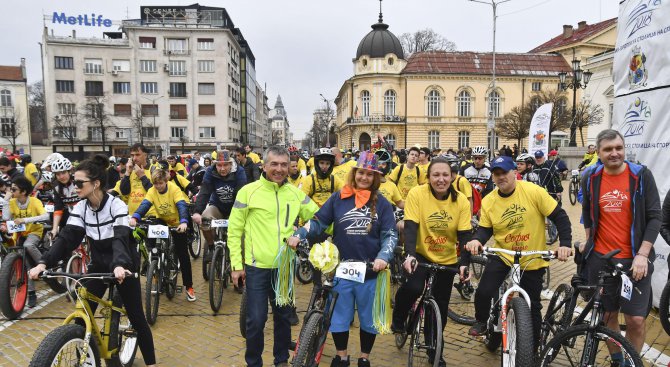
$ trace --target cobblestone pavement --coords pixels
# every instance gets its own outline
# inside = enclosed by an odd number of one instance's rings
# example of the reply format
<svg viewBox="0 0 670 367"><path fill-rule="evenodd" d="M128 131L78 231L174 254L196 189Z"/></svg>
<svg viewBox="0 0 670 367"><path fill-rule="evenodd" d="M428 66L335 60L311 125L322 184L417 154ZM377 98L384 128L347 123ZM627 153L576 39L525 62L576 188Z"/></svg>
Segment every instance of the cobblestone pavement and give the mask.
<svg viewBox="0 0 670 367"><path fill-rule="evenodd" d="M207 287L201 276L200 258L194 264L194 276L197 301L193 303L187 302L184 294L179 294L170 302L162 295L158 320L152 328L154 335L158 359L160 366L244 366L245 343L239 332L238 315L240 296L230 289L225 291L222 309L218 315L213 315L209 306ZM40 306L24 314L24 318L15 322L10 322L0 316L0 366L26 366L38 344L48 332L60 324L72 307L63 296L55 296L40 283ZM460 365L491 366L499 364L499 357L487 351L483 344L467 336L468 327L449 321L445 333L445 358L450 366ZM646 342L652 349L645 356L647 365L668 366L670 351L670 340L661 327L655 310L647 320L648 331ZM394 346L393 336L387 335L378 337L370 359L374 366L400 366L406 364L407 346L400 350ZM569 281L575 267L573 262L562 263L554 262L551 266L551 287L555 288L559 283ZM566 208L572 221L574 239L584 241L584 232L579 225L580 205L572 206L566 201ZM299 316L303 316L312 286L296 284ZM272 322L269 321L266 330L266 347L263 356L266 366L272 362ZM350 341L350 351L355 358L359 349L357 324L353 325ZM335 351L330 336L324 351L323 365L328 365ZM140 352L134 366L144 366ZM300 326L293 327L293 338L297 336Z"/></svg>

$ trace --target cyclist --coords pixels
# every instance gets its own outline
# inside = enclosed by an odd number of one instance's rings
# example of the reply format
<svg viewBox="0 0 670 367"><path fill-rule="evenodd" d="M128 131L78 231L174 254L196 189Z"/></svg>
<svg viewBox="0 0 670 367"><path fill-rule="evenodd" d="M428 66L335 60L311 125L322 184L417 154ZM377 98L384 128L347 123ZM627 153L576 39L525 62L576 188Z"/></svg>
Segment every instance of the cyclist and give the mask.
<svg viewBox="0 0 670 367"><path fill-rule="evenodd" d="M356 165L356 161L350 160L345 161L342 153L340 149L336 147L331 148L335 158L334 160L333 175L337 178L342 182L344 182L348 175L351 168Z"/></svg>
<svg viewBox="0 0 670 367"><path fill-rule="evenodd" d="M74 206L81 200L76 191L76 188L73 182L73 178L71 173L72 165L70 161L66 158L61 158L54 161L51 165L51 171L56 177L55 185L53 190L54 196L54 202L53 225L50 237L55 238L58 233L61 223L67 223L70 212Z"/></svg>
<svg viewBox="0 0 670 367"><path fill-rule="evenodd" d="M30 181L24 177L17 177L12 181L11 188L11 194L7 195L2 203L3 211L3 220L8 221L12 219L16 225L26 223L26 230L14 236L15 244L19 237L24 237L23 247L28 255L35 263L40 260L42 255L38 247L43 234L43 225L34 222L49 220L49 216L44 207L41 201L36 198L30 197L33 187ZM28 307L32 308L36 306L36 296L34 283L29 279L28 286ZM7 233L7 228L4 224L0 230Z"/></svg>
<svg viewBox="0 0 670 367"><path fill-rule="evenodd" d="M301 159L305 162L305 165L307 170L305 176L310 174L314 169L314 161L313 157L310 157L308 151L304 150L301 155Z"/></svg>
<svg viewBox="0 0 670 367"><path fill-rule="evenodd" d="M21 163L24 168L24 174L26 178L30 181L33 186L37 183L40 176L39 172L37 168L33 162L32 164L32 159L31 155L27 154L23 154L19 157L21 157Z"/></svg>
<svg viewBox="0 0 670 367"><path fill-rule="evenodd" d="M189 202L188 198L183 191L178 188L177 185L170 181L170 175L167 170L157 169L152 174L153 187L149 189L144 199L132 217L129 222L130 227L135 227L138 220L144 217L152 206L156 208L157 218L164 221L168 226L177 227L177 232L172 237L174 241L177 256L179 260L183 283L186 290L186 297L189 302L194 302L196 298L193 286L191 265L188 250L187 236L186 232L189 216L187 202Z"/></svg>
<svg viewBox="0 0 670 367"><path fill-rule="evenodd" d="M197 194L198 190L188 179L172 170L169 167L169 163L165 160L160 160L158 163L160 169L167 171L169 174L169 180L175 184L179 189L187 195L187 197ZM152 175L153 178L153 172Z"/></svg>
<svg viewBox="0 0 670 367"><path fill-rule="evenodd" d="M145 168L147 164L147 155L148 151L144 145L137 143L130 147L131 158L127 164L125 174L114 189L114 190L122 195L127 196L128 200L127 205L130 212L134 213L139 206L147 192L152 186L150 178L151 174L149 169Z"/></svg>
<svg viewBox="0 0 670 367"><path fill-rule="evenodd" d="M179 157L172 155L171 155L167 157L167 161L169 165L169 171L173 171L178 174L184 177L186 176L186 170L182 163L176 159Z"/></svg>
<svg viewBox="0 0 670 367"><path fill-rule="evenodd" d="M255 181L259 179L260 175L259 167L247 156L247 152L243 147L239 147L236 151L236 157L238 166L245 171L245 175L247 179L247 183Z"/></svg>
<svg viewBox="0 0 670 367"><path fill-rule="evenodd" d="M422 175L420 169L417 164L420 152L419 148L415 147L411 147L407 156L407 163L401 164L392 170L389 176L390 180L396 184L404 200L407 196L408 192L415 186L424 184L426 181L425 175Z"/></svg>
<svg viewBox="0 0 670 367"><path fill-rule="evenodd" d="M451 170L451 183L455 190L463 194L467 199L470 204L472 214L478 213L480 206L481 202L481 198L478 192L473 195L474 190L467 179L458 173L459 169L459 159L456 155L448 153L442 156L449 163ZM474 199L474 195L477 195L477 204L475 207Z"/></svg>
<svg viewBox="0 0 670 367"><path fill-rule="evenodd" d="M120 294L130 322L137 333L137 340L146 365L155 366L156 361L152 334L142 309L140 280L137 278L125 279L126 274L137 269L140 255L129 243L131 232L128 222L128 213L126 204L105 192L107 168L109 161L105 156L97 155L93 159L82 161L75 170L74 182L78 194L82 200L74 206L67 224L60 232L49 251L44 254L36 267L30 270L30 277L35 280L47 267L51 267L67 256L86 238L90 245L91 263L88 268L89 273L113 271L119 283L117 288ZM106 284L97 280L89 280L84 282L88 291L98 297L102 297L106 290ZM98 304L92 303L91 308L94 313Z"/></svg>
<svg viewBox="0 0 670 367"><path fill-rule="evenodd" d="M287 178L288 182L294 186L299 188L301 184L302 178L303 177L299 169L299 162L303 161L296 155L291 154L290 158L289 171Z"/></svg>
<svg viewBox="0 0 670 367"><path fill-rule="evenodd" d="M561 205L561 194L563 190L563 187L561 183L560 174L554 160L546 160L546 158L543 151L539 150L535 152L536 166L534 170L538 177L540 186L544 187L555 200Z"/></svg>
<svg viewBox="0 0 670 367"><path fill-rule="evenodd" d="M431 150L427 147L421 147L420 150L417 166L419 167L421 171L423 176L425 176L427 171L428 166L430 162L431 154Z"/></svg>
<svg viewBox="0 0 670 367"><path fill-rule="evenodd" d="M582 162L580 163L578 167L580 170L584 167L589 165L594 159L594 157L597 157L596 149L594 144L589 144L587 149L587 153L584 154Z"/></svg>
<svg viewBox="0 0 670 367"><path fill-rule="evenodd" d="M479 227L472 240L466 244L466 249L476 256L483 245L492 235L495 240L495 247L519 251L546 250L545 233L545 217L550 218L557 225L560 241L558 256L559 261L566 261L571 252L571 230L570 221L565 211L541 188L529 182L517 181L515 163L511 157L503 156L495 159L492 164L493 178L497 187L493 192L482 200ZM492 256L486 265L475 294L475 314L476 322L469 331L472 336L485 336L491 302L509 271L513 258L507 254L500 257ZM541 310L542 306L540 296L545 268L549 265L545 261L528 258L519 284L529 295L531 302L531 314L533 322L534 341L538 341L541 322Z"/></svg>
<svg viewBox="0 0 670 367"><path fill-rule="evenodd" d="M301 190L306 194L320 207L324 204L329 197L335 192L341 189L343 185L342 181L333 175L335 156L330 148L321 148L315 150L313 155L315 164L314 172L302 179Z"/></svg>
<svg viewBox="0 0 670 367"><path fill-rule="evenodd" d="M12 181L18 177L24 177L22 173L16 168L16 161L5 156L0 157L0 172L9 176Z"/></svg>
<svg viewBox="0 0 670 367"><path fill-rule="evenodd" d="M246 144L244 148L247 154L247 157L250 158L255 165L259 165L261 162L261 160L258 154L256 154L253 150L253 146Z"/></svg>
<svg viewBox="0 0 670 367"><path fill-rule="evenodd" d="M379 189L379 193L383 195L393 206L402 209L405 207L405 203L396 185L391 180L387 179L387 175L390 171L392 160L390 154L383 148L376 151L374 155L377 155L379 169L382 173L381 183Z"/></svg>
<svg viewBox="0 0 670 367"><path fill-rule="evenodd" d="M516 157L517 170L520 175L522 180L534 183L538 185L540 184L539 180L539 176L534 171L535 159L530 154L526 153L522 153Z"/></svg>
<svg viewBox="0 0 670 367"><path fill-rule="evenodd" d="M482 198L486 197L493 189L493 184L491 171L486 162L486 158L488 151L484 146L475 146L472 150L471 156L473 161L462 167L459 173L460 175L465 177L476 190L480 193Z"/></svg>
<svg viewBox="0 0 670 367"><path fill-rule="evenodd" d="M298 158L297 162L298 170L301 176L305 176L308 174L307 171L307 167L305 161L305 160L300 159L300 155L298 149L298 148L293 145L291 145L288 149L290 155L291 161L293 157L294 157Z"/></svg>
<svg viewBox="0 0 670 367"><path fill-rule="evenodd" d="M364 283L351 280L335 278L334 289L339 295L333 311L330 329L337 352L330 366L349 366L349 358L347 349L350 325L354 316L354 306L356 306L360 323L360 337L361 353L358 362L358 367L370 367L369 355L373 347L377 332L373 326L372 308L375 292L377 272L386 268L392 257L397 238L394 214L390 203L382 196L377 194L383 173L379 170L375 154L369 152L362 152L356 167L352 168L347 179L347 184L337 193L331 196L316 214L315 218L299 229L293 237L289 238L289 245L295 248L301 239L320 237L330 225L334 225L333 240L339 251L340 260L348 260L374 262L372 271L366 271Z"/></svg>
<svg viewBox="0 0 670 367"><path fill-rule="evenodd" d="M405 330L405 320L411 307L424 290L427 274L426 269L411 266L413 260L423 263L434 263L442 265L454 265L458 264L457 245L470 241L472 228L470 203L462 193L457 192L452 182L451 164L443 156L432 160L427 169L429 184L413 188L408 195L405 210L405 250L407 256L403 265L407 273L411 274L397 292L393 314L393 331L399 333ZM442 317L442 330L446 326L448 309L454 276L454 272L438 272L433 284L434 292ZM460 278L465 281L464 272L468 265L469 256L461 256ZM439 356L439 366L446 366L443 356ZM435 356L429 356L434 360Z"/></svg>
<svg viewBox="0 0 670 367"><path fill-rule="evenodd" d="M194 158L189 161L189 166L190 170L186 180L190 181L194 185L196 189L200 187L202 183L206 169L200 164L198 159Z"/></svg>

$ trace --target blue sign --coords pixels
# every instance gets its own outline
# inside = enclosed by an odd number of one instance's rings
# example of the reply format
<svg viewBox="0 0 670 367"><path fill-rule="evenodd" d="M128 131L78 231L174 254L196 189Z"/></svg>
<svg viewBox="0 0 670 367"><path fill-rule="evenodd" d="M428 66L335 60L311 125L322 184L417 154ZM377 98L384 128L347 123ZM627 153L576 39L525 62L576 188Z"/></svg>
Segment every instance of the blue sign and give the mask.
<svg viewBox="0 0 670 367"><path fill-rule="evenodd" d="M112 27L112 20L103 17L103 15L97 15L97 18L95 13L90 14L90 18L88 14L72 16L69 16L62 12L60 14L57 12L53 12L52 23L56 24L57 23L64 24L85 26L94 27Z"/></svg>

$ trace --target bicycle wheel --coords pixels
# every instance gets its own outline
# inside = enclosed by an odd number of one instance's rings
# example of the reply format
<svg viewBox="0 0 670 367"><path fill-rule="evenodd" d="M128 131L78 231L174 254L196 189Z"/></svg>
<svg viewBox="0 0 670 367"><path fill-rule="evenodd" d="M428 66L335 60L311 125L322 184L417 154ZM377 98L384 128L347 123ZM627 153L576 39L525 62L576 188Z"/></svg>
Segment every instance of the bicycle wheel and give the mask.
<svg viewBox="0 0 670 367"><path fill-rule="evenodd" d="M524 298L516 297L511 300L507 313L507 344L508 354L501 350L501 356L502 366L529 366L533 365L534 355L534 350L533 327L530 309Z"/></svg>
<svg viewBox="0 0 670 367"><path fill-rule="evenodd" d="M471 255L470 273L472 277L479 281L483 273L484 268L487 263L488 259L481 255L476 255L472 256Z"/></svg>
<svg viewBox="0 0 670 367"><path fill-rule="evenodd" d="M547 217L546 222L546 243L547 245L551 245L555 243L557 241L558 237L558 232L557 228L553 222L549 219Z"/></svg>
<svg viewBox="0 0 670 367"><path fill-rule="evenodd" d="M403 271L401 253L400 255L396 253L391 261L390 267L391 273L391 306L394 307L395 305L395 300L397 292L400 287L405 282L405 277Z"/></svg>
<svg viewBox="0 0 670 367"><path fill-rule="evenodd" d="M662 326L666 333L670 336L670 281L666 283L666 284L662 292L659 305L659 315Z"/></svg>
<svg viewBox="0 0 670 367"><path fill-rule="evenodd" d="M419 305L418 314L413 329L409 347L408 362L408 366L423 366L427 364L434 367L438 367L442 353L443 346L441 317L438 306L435 300L431 299L426 299Z"/></svg>
<svg viewBox="0 0 670 367"><path fill-rule="evenodd" d="M540 336L540 340L538 344L539 352L541 354L548 342L558 333L565 329L569 324L572 318L571 315L572 311L568 310L570 306L570 302L574 291L572 287L568 284L563 283L558 286L554 292L548 306L542 321Z"/></svg>
<svg viewBox="0 0 670 367"><path fill-rule="evenodd" d="M5 317L10 320L15 320L22 314L27 300L27 275L25 272L23 259L20 253L14 252L7 255L0 270L0 309Z"/></svg>
<svg viewBox="0 0 670 367"><path fill-rule="evenodd" d="M550 272L550 267L546 267L545 270L545 272L543 276L542 290L547 290L548 288L549 290L551 277Z"/></svg>
<svg viewBox="0 0 670 367"><path fill-rule="evenodd" d="M111 359L107 361L107 367L128 367L132 366L136 355L138 345L137 342L137 335L126 315L112 310L111 317L109 335L108 350L118 349L112 355ZM112 300L114 307L123 307L122 301L119 293L115 291Z"/></svg>
<svg viewBox="0 0 670 367"><path fill-rule="evenodd" d="M90 338L85 358L83 363L81 363L81 353L84 349L85 343L84 337L85 331L84 327L76 324L60 325L53 330L44 338L35 351L29 365L30 367L59 366L78 366L82 365L100 367L100 361L98 347L94 338Z"/></svg>
<svg viewBox="0 0 670 367"><path fill-rule="evenodd" d="M296 257L296 277L300 283L304 284L308 284L312 282L313 277L314 273L314 269L310 262L306 258Z"/></svg>
<svg viewBox="0 0 670 367"><path fill-rule="evenodd" d="M60 294L64 293L68 291L65 281L66 278L52 278L50 279L45 279L44 281L55 293ZM53 270L60 272L65 272L66 263L60 260L58 264Z"/></svg>
<svg viewBox="0 0 670 367"><path fill-rule="evenodd" d="M570 182L569 191L569 198L571 205L575 205L577 201L577 197L579 188L577 182L573 180L573 181Z"/></svg>
<svg viewBox="0 0 670 367"><path fill-rule="evenodd" d="M214 251L209 247L211 246L204 246L203 252L202 269L202 274L203 278L205 281L209 281L209 269L211 261L206 263L205 259L210 251Z"/></svg>
<svg viewBox="0 0 670 367"><path fill-rule="evenodd" d="M323 329L324 324L323 319L323 314L319 312L314 312L309 317L305 323L300 333L300 336L297 342L296 352L291 365L295 367L309 367L318 365L323 347L320 343L322 334L328 331Z"/></svg>
<svg viewBox="0 0 670 367"><path fill-rule="evenodd" d="M461 283L457 274L454 278L454 289L452 289L447 316L452 320L460 324L469 325L473 325L475 321L474 294L478 286L479 278L475 276L473 269L476 267L480 277L487 260L480 256L473 256L471 259L470 271L471 279L467 282Z"/></svg>
<svg viewBox="0 0 670 367"><path fill-rule="evenodd" d="M243 338L246 338L246 307L247 303L246 286L243 290L242 297L240 303L239 319L239 323L240 333Z"/></svg>
<svg viewBox="0 0 670 367"><path fill-rule="evenodd" d="M166 276L165 292L168 299L171 300L173 299L176 293L177 281L179 270L178 260L176 256L176 252L175 245L171 238L166 259L167 266L163 275Z"/></svg>
<svg viewBox="0 0 670 367"><path fill-rule="evenodd" d="M213 254L209 272L210 277L208 282L210 307L215 314L219 311L222 303L223 291L224 287L223 286L225 274L224 262L225 254L225 249L221 246L216 246Z"/></svg>
<svg viewBox="0 0 670 367"><path fill-rule="evenodd" d="M549 341L541 357L539 366L576 366L580 365L601 366L610 366L612 361L606 342L612 343L620 348L625 362L617 365L636 367L644 365L639 355L629 341L620 334L602 326L597 326L593 332L589 331L589 325L585 324L570 327L557 335ZM585 350L590 350L595 353L586 353ZM586 364L580 362L584 358Z"/></svg>
<svg viewBox="0 0 670 367"><path fill-rule="evenodd" d="M66 272L72 274L83 274L84 270L85 264L83 264L81 255L78 253L73 254L67 262ZM76 282L68 278L65 278L66 284L69 294L70 298L74 302L76 302L77 297L76 295L78 287Z"/></svg>
<svg viewBox="0 0 670 367"><path fill-rule="evenodd" d="M396 347L399 349L403 348L405 344L408 337L408 332L406 327L405 330L401 333L395 333L394 335L394 339ZM412 307L408 313L407 318L406 316L406 325L408 324L407 323L414 322L412 319L412 315L414 314L414 310Z"/></svg>
<svg viewBox="0 0 670 367"><path fill-rule="evenodd" d="M154 325L156 321L160 297L161 283L162 281L158 267L158 260L153 258L147 270L145 290L145 312L147 321L150 325Z"/></svg>
<svg viewBox="0 0 670 367"><path fill-rule="evenodd" d="M201 237L199 227L195 222L192 229L189 234L188 239L189 244L188 249L191 256L196 259L200 256L201 248L202 248L201 243Z"/></svg>

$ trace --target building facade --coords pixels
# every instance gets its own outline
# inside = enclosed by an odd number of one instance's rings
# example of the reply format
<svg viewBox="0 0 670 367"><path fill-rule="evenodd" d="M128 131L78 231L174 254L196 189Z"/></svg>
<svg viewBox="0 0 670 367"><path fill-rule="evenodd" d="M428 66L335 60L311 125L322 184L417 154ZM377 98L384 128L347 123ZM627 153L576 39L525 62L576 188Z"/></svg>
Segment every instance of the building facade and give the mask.
<svg viewBox="0 0 670 367"><path fill-rule="evenodd" d="M285 109L280 95L278 95L274 108L270 113L270 117L272 129L272 133L271 144L274 145L287 146L291 145L291 140L289 134L289 129L290 125L288 120L287 113Z"/></svg>
<svg viewBox="0 0 670 367"><path fill-rule="evenodd" d="M25 63L25 59L21 59L20 66L0 66L0 146L14 152L22 151L26 153L31 153L30 138L31 134L29 120L28 97L27 79Z"/></svg>

